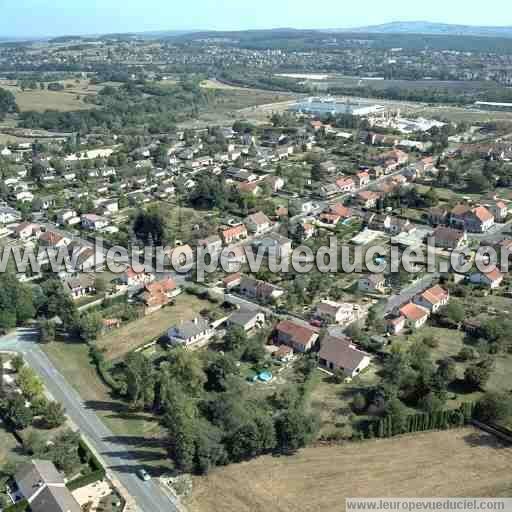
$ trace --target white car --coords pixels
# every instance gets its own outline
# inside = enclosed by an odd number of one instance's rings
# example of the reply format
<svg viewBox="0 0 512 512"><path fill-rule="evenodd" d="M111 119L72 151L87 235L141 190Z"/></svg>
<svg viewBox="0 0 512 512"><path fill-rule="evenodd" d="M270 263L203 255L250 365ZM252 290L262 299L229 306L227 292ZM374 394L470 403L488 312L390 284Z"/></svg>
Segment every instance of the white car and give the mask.
<svg viewBox="0 0 512 512"><path fill-rule="evenodd" d="M140 469L137 471L137 475L144 481L148 481L152 478L151 477L148 472L144 469Z"/></svg>

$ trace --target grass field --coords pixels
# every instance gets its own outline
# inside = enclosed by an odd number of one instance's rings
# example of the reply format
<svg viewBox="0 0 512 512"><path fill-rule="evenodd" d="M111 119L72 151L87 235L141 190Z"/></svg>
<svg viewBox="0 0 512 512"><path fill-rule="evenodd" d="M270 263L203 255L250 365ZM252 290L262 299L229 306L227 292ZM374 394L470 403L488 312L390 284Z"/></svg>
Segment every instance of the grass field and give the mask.
<svg viewBox="0 0 512 512"><path fill-rule="evenodd" d="M376 373L377 367L374 364L350 383L345 383L337 384L333 382L332 377L321 371L317 370L309 403L310 410L318 416L320 423L320 427L319 436L324 436L341 435L345 438L350 438L353 432L351 421L349 417L353 412L351 408L351 403L355 395L376 384L379 379Z"/></svg>
<svg viewBox="0 0 512 512"><path fill-rule="evenodd" d="M34 111L43 112L47 110L68 111L85 110L93 108L95 106L82 100L86 96L93 96L97 94L98 90L98 86L89 86L87 80L80 80L78 81L71 80L60 82L67 87L63 91L33 90L28 90L22 91L13 81L0 81L0 86L10 91L15 95L16 101L21 111Z"/></svg>
<svg viewBox="0 0 512 512"><path fill-rule="evenodd" d="M203 309L211 309L212 305L209 301L202 300L190 294L183 293L176 298L176 304L162 309L152 314L135 321L126 324L119 329L112 331L98 340L97 343L98 347L106 350L105 355L107 359L116 359L121 357L132 350L161 336L171 326L184 320L189 320L193 318Z"/></svg>
<svg viewBox="0 0 512 512"><path fill-rule="evenodd" d="M509 476L512 469L512 448L501 445L496 438L477 430L467 428L458 430L424 433L406 437L329 447L308 448L291 457L277 457L267 456L213 471L208 477L195 478L194 491L188 507L191 512L295 512L340 511L345 509L345 497L358 497L509 496L512 486Z"/></svg>

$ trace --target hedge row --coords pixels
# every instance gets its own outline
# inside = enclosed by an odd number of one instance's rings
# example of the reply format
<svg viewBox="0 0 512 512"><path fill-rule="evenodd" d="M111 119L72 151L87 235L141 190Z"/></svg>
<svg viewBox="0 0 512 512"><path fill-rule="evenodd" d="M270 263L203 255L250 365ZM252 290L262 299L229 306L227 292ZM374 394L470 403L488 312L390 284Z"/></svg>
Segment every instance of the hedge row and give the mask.
<svg viewBox="0 0 512 512"><path fill-rule="evenodd" d="M118 393L122 393L123 389L122 385L112 376L109 370L109 364L105 360L103 353L95 347L96 346L91 345L90 350L90 356L95 366L100 377L104 382L108 386L114 391Z"/></svg>
<svg viewBox="0 0 512 512"><path fill-rule="evenodd" d="M91 451L85 442L80 438L79 445L79 454L89 465L93 472L77 478L67 483L66 485L69 490L73 491L77 489L91 484L104 478L106 474L106 470L97 458Z"/></svg>
<svg viewBox="0 0 512 512"><path fill-rule="evenodd" d="M405 422L397 422L390 416L380 419L376 424L376 431L373 433L378 437L382 438L389 437L406 433L411 433L432 430L444 430L462 426L466 424L472 419L474 410L474 404L470 402L466 402L461 405L459 409L453 410L445 410L435 411L431 413L421 413L408 416Z"/></svg>

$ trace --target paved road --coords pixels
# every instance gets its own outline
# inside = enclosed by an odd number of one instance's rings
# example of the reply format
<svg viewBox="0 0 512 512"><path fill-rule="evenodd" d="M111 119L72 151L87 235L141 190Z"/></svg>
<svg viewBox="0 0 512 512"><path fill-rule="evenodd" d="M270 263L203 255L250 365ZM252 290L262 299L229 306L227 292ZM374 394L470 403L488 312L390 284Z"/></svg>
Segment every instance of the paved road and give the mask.
<svg viewBox="0 0 512 512"><path fill-rule="evenodd" d="M110 431L98 417L93 410L86 407L78 393L74 389L56 369L37 343L37 334L34 330L26 329L19 329L16 333L0 338L0 350L10 350L19 352L23 354L27 362L42 378L48 390L54 398L65 406L67 413L71 420L80 430L101 457L105 464L108 472L113 474L125 487L134 499L141 512L176 512L178 509L175 503L161 490L156 481L144 482L135 475L140 463L131 456L133 448L122 444L121 440Z"/></svg>

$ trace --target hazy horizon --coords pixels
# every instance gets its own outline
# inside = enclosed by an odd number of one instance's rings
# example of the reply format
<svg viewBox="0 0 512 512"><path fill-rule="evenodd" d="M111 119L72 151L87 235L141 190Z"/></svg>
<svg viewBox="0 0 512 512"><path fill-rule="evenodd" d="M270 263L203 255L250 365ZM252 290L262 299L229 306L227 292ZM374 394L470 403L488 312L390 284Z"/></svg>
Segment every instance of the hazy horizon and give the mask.
<svg viewBox="0 0 512 512"><path fill-rule="evenodd" d="M507 26L503 22L503 15L507 6L504 0L491 0L480 8L472 8L460 0L449 2L433 0L427 4L414 5L404 0L396 0L389 2L370 2L345 6L336 0L319 0L313 5L302 0L277 2L262 0L253 6L231 0L195 0L186 4L175 6L163 0L148 0L141 2L134 0L90 0L85 3L71 4L63 0L26 0L22 2L3 6L0 22L0 38L29 38L138 32L270 29L287 27L299 29L325 29L346 28L397 22L424 21L429 22L481 26Z"/></svg>

